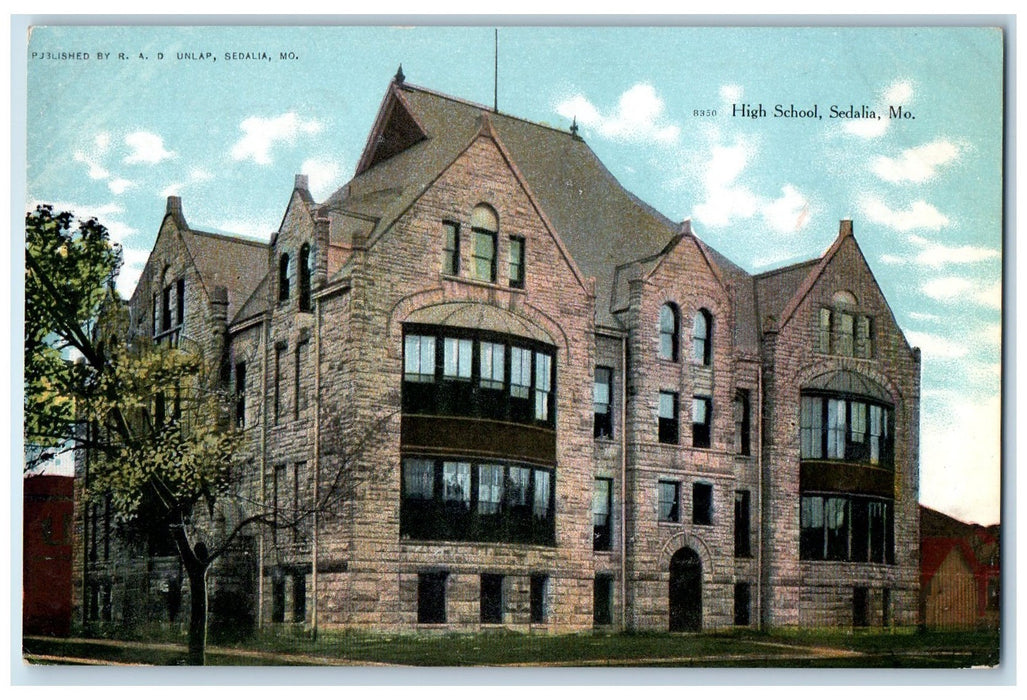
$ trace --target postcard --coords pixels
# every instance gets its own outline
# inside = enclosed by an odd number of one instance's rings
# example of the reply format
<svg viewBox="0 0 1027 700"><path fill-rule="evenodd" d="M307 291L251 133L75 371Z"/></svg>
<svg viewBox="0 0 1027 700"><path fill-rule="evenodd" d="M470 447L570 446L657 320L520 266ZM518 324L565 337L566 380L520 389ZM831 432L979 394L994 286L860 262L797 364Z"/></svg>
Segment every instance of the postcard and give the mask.
<svg viewBox="0 0 1027 700"><path fill-rule="evenodd" d="M424 666L994 667L999 663L1003 277L1004 31L1001 27L926 26L32 26L26 48L24 659L29 663Z"/></svg>

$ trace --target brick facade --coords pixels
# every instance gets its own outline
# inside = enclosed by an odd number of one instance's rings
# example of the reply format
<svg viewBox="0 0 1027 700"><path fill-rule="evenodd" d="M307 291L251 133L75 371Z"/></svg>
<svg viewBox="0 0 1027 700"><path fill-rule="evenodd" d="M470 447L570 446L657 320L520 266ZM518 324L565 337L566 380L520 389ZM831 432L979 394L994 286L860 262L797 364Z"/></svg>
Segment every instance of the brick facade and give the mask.
<svg viewBox="0 0 1027 700"><path fill-rule="evenodd" d="M269 506L288 527L252 529L219 584L260 623L405 630L514 628L566 632L602 627L650 630L775 626L906 625L916 621L919 353L908 348L846 222L828 254L805 265L751 277L704 244L686 224L670 223L623 191L578 137L403 84L400 77L390 87L354 180L318 204L299 175L281 225L268 244L253 244L188 229L177 198L172 200L132 306L137 333L147 332L155 292L175 280L185 280L184 337L204 338L202 352L227 366L227 382L244 372L240 503L226 520ZM800 502L806 493L861 493L849 483L835 483L800 452L800 397L861 376L888 395L872 397L894 419L893 488L873 502L890 514L894 562L821 561L800 557ZM854 315L873 319L873 350L869 358L819 351L821 309L831 308L840 290L856 300ZM434 537L412 513L430 512L461 522L532 528L532 538L471 529ZM608 374L609 428L593 436L596 367ZM424 337L438 363L412 378L407 340ZM221 285L202 273L195 241L221 246ZM488 510L490 468L504 475L498 516ZM674 309L676 357L662 357L670 336L660 321L663 307ZM449 378L450 342L467 351L466 375ZM464 396L444 409L414 407L414 391L428 397ZM514 355L528 346L535 368L515 381ZM485 352L503 360L495 387L487 387ZM676 440L665 434L668 398L676 395ZM79 541L77 571L84 582L100 574L84 565ZM526 414L516 414L516 381L524 382ZM625 228L635 227L637 250L622 246ZM499 230L482 229L480 211L491 211ZM846 524L852 554L859 526ZM77 533L81 541L88 519L79 514Z"/></svg>

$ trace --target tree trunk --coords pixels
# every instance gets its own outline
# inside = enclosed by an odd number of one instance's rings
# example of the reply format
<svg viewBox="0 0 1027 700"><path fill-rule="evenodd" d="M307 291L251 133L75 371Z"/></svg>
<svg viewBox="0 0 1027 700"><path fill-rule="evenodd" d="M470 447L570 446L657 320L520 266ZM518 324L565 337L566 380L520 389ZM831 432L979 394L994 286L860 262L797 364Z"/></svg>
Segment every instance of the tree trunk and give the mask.
<svg viewBox="0 0 1027 700"><path fill-rule="evenodd" d="M190 597L191 601L188 637L188 652L187 661L188 665L204 665L205 661L206 632L207 620L207 600L206 577L207 567L205 563L195 564L186 566L190 587Z"/></svg>

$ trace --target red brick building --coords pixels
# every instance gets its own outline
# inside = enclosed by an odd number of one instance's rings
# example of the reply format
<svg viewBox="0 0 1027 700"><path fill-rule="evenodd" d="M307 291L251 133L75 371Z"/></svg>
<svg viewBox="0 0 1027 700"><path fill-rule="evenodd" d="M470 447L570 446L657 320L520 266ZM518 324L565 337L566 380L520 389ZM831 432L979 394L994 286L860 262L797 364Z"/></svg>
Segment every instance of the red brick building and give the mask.
<svg viewBox="0 0 1027 700"><path fill-rule="evenodd" d="M30 635L65 636L69 633L72 611L72 546L73 480L70 476L32 475L23 479L23 634Z"/></svg>
<svg viewBox="0 0 1027 700"><path fill-rule="evenodd" d="M917 602L919 352L908 346L856 242L851 221L844 221L824 256L753 277L701 241L687 222L672 222L623 189L576 132L535 124L405 83L400 73L389 87L353 178L323 202L316 202L299 175L279 229L265 245L196 232L185 223L179 199L170 197L160 236L132 301L134 332L201 344L220 337L246 448L240 458L252 501L299 514L330 490L339 500L288 531L254 530L246 549L254 559L245 599L259 622L385 629L485 629L495 626L558 632L593 628L697 630L741 626L832 626L913 624Z"/></svg>

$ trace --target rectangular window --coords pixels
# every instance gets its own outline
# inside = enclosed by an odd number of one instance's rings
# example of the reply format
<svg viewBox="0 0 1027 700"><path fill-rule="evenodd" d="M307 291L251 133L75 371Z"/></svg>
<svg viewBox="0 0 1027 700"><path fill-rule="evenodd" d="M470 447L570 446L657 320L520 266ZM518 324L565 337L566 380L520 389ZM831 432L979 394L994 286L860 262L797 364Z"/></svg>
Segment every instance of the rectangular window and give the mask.
<svg viewBox="0 0 1027 700"><path fill-rule="evenodd" d="M443 222L444 238L444 249L442 270L444 274L455 275L459 275L459 253L460 243L459 228L458 224L450 222Z"/></svg>
<svg viewBox="0 0 1027 700"><path fill-rule="evenodd" d="M184 324L185 306L185 279L178 279L176 282L176 325L180 326Z"/></svg>
<svg viewBox="0 0 1027 700"><path fill-rule="evenodd" d="M598 551L610 551L612 543L611 526L612 480L607 478L595 478L594 485L592 509L593 517L593 550Z"/></svg>
<svg viewBox="0 0 1027 700"><path fill-rule="evenodd" d="M520 347L511 346L511 377L510 394L514 397L527 399L530 395L531 375L531 351Z"/></svg>
<svg viewBox="0 0 1027 700"><path fill-rule="evenodd" d="M817 459L823 456L822 444L822 398L811 396L802 396L801 401L800 420L801 458Z"/></svg>
<svg viewBox="0 0 1027 700"><path fill-rule="evenodd" d="M735 421L735 445L738 454L746 456L751 454L750 436L751 432L750 395L749 390L739 389L736 393L734 405Z"/></svg>
<svg viewBox="0 0 1027 700"><path fill-rule="evenodd" d="M678 420L678 393L662 391L659 394L658 421L658 433L659 443L677 444L679 439Z"/></svg>
<svg viewBox="0 0 1027 700"><path fill-rule="evenodd" d="M835 345L835 354L848 357L852 357L854 353L854 315L844 312L836 312Z"/></svg>
<svg viewBox="0 0 1027 700"><path fill-rule="evenodd" d="M277 526L281 524L283 520L283 504L281 500L281 491L286 487L285 476L286 464L278 464L273 466L271 484L272 494L271 498L272 506L272 516L276 527L272 534L273 539L277 539Z"/></svg>
<svg viewBox="0 0 1027 700"><path fill-rule="evenodd" d="M734 586L734 626L748 626L750 622L751 592L751 584L747 582L737 582Z"/></svg>
<svg viewBox="0 0 1027 700"><path fill-rule="evenodd" d="M535 351L535 419L541 421L549 421L551 388L551 359L549 355Z"/></svg>
<svg viewBox="0 0 1027 700"><path fill-rule="evenodd" d="M512 466L507 469L508 478L505 492L506 502L507 506L511 509L527 507L529 503L531 476L531 469L523 467L514 467Z"/></svg>
<svg viewBox="0 0 1027 700"><path fill-rule="evenodd" d="M292 579L293 585L293 621L300 623L304 622L306 618L306 581L305 574L298 573L293 575Z"/></svg>
<svg viewBox="0 0 1027 700"><path fill-rule="evenodd" d="M172 313L171 302L172 288L170 285L164 288L162 298L162 331L167 331L171 329L172 321Z"/></svg>
<svg viewBox="0 0 1027 700"><path fill-rule="evenodd" d="M443 377L447 379L470 380L472 373L472 356L473 344L472 340L464 338L445 338L443 342Z"/></svg>
<svg viewBox="0 0 1027 700"><path fill-rule="evenodd" d="M612 370L607 367L596 367L595 371L593 397L594 409L594 438L612 438L612 426L611 396L612 392Z"/></svg>
<svg viewBox="0 0 1027 700"><path fill-rule="evenodd" d="M295 524L292 528L293 542L297 541L301 538L300 522L303 505L301 499L301 493L306 465L305 462L298 462L293 465L292 484L291 512L290 518Z"/></svg>
<svg viewBox="0 0 1027 700"><path fill-rule="evenodd" d="M826 558L830 560L839 560L843 561L849 559L849 500L845 498L831 498L824 498L824 515L826 534Z"/></svg>
<svg viewBox="0 0 1027 700"><path fill-rule="evenodd" d="M281 411L282 358L285 351L285 346L280 344L275 347L275 354L273 404L273 414L274 422L277 424L280 418Z"/></svg>
<svg viewBox="0 0 1027 700"><path fill-rule="evenodd" d="M418 574L418 624L441 624L446 622L446 582L448 574L444 572L432 572Z"/></svg>
<svg viewBox="0 0 1027 700"><path fill-rule="evenodd" d="M540 624L548 621L548 607L547 602L548 576L544 574L532 574L530 580L530 619L532 623Z"/></svg>
<svg viewBox="0 0 1027 700"><path fill-rule="evenodd" d="M748 490L735 491L734 504L735 508L734 519L734 553L736 557L746 558L751 556L751 536L750 531L751 525L750 494Z"/></svg>
<svg viewBox="0 0 1027 700"><path fill-rule="evenodd" d="M283 623L285 620L285 578L280 573L276 573L272 579L272 604L271 621L274 623Z"/></svg>
<svg viewBox="0 0 1027 700"><path fill-rule="evenodd" d="M499 513L503 494L503 467L496 465L479 465L478 470L478 514L483 515L494 515Z"/></svg>
<svg viewBox="0 0 1027 700"><path fill-rule="evenodd" d="M525 280L525 238L512 236L509 241L509 286L516 288L523 288Z"/></svg>
<svg viewBox="0 0 1027 700"><path fill-rule="evenodd" d="M805 496L801 498L800 521L800 559L820 560L825 559L824 521L823 498L818 496Z"/></svg>
<svg viewBox="0 0 1027 700"><path fill-rule="evenodd" d="M862 586L858 586L853 588L853 627L867 627L869 624L869 593L867 588Z"/></svg>
<svg viewBox="0 0 1027 700"><path fill-rule="evenodd" d="M503 344L482 341L480 345L480 385L485 388L502 390L504 386L505 366L505 348Z"/></svg>
<svg viewBox="0 0 1027 700"><path fill-rule="evenodd" d="M869 446L869 459L870 463L875 465L881 463L883 439L886 434L887 424L885 410L878 406L870 405Z"/></svg>
<svg viewBox="0 0 1027 700"><path fill-rule="evenodd" d="M473 229L472 274L475 279L490 282L496 282L496 234L492 232Z"/></svg>
<svg viewBox="0 0 1027 700"><path fill-rule="evenodd" d="M406 499L429 501L433 499L434 493L434 461L426 459L416 459L408 458L403 461L403 492Z"/></svg>
<svg viewBox="0 0 1027 700"><path fill-rule="evenodd" d="M707 397L693 397L692 412L692 447L705 448L711 447L711 399Z"/></svg>
<svg viewBox="0 0 1027 700"><path fill-rule="evenodd" d="M891 607L892 609L891 592L891 588L884 588L882 591L882 627L886 628L891 626L892 622Z"/></svg>
<svg viewBox="0 0 1027 700"><path fill-rule="evenodd" d="M235 368L235 388L236 404L235 409L236 426L241 428L246 426L246 369L245 362L237 362Z"/></svg>
<svg viewBox="0 0 1027 700"><path fill-rule="evenodd" d="M704 483L695 483L693 486L693 507L692 520L693 524L709 525L712 524L713 514L713 485Z"/></svg>
<svg viewBox="0 0 1027 700"><path fill-rule="evenodd" d="M832 313L830 309L825 308L821 308L819 316L819 351L823 353L831 353Z"/></svg>
<svg viewBox="0 0 1027 700"><path fill-rule="evenodd" d="M542 520L549 520L551 511L551 474L548 470L533 469L534 481L533 504L532 514L534 518Z"/></svg>
<svg viewBox="0 0 1027 700"><path fill-rule="evenodd" d="M594 580L593 605L593 621L594 625L608 625L612 624L613 599L613 577L608 574L596 574Z"/></svg>
<svg viewBox="0 0 1027 700"><path fill-rule="evenodd" d="M482 574L480 578L480 622L487 624L500 624L503 620L503 576L496 574Z"/></svg>
<svg viewBox="0 0 1027 700"><path fill-rule="evenodd" d="M827 451L826 458L831 459L844 459L846 443L846 401L837 399L827 399Z"/></svg>
<svg viewBox="0 0 1027 700"><path fill-rule="evenodd" d="M407 335L405 339L404 356L404 380L415 382L433 382L435 378L435 337L422 335Z"/></svg>
<svg viewBox="0 0 1027 700"><path fill-rule="evenodd" d="M307 408L307 397L304 388L304 375L308 364L309 344L309 340L304 339L299 341L296 347L295 364L294 387L294 418L298 420L301 412Z"/></svg>
<svg viewBox="0 0 1027 700"><path fill-rule="evenodd" d="M443 498L447 507L454 507L465 510L469 510L471 502L471 478L470 463L462 462L443 462Z"/></svg>
<svg viewBox="0 0 1027 700"><path fill-rule="evenodd" d="M659 491L659 520L665 522L678 522L679 518L680 489L678 482L666 481L660 481L658 485Z"/></svg>
<svg viewBox="0 0 1027 700"><path fill-rule="evenodd" d="M152 296L152 318L153 336L156 337L160 331L159 317L160 315L159 310L160 298L158 294L154 293Z"/></svg>

